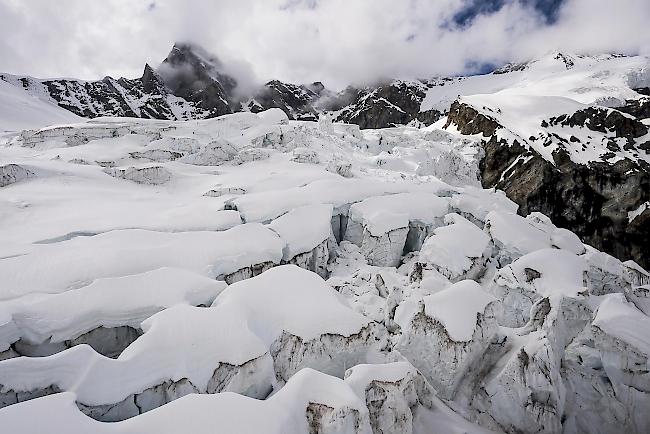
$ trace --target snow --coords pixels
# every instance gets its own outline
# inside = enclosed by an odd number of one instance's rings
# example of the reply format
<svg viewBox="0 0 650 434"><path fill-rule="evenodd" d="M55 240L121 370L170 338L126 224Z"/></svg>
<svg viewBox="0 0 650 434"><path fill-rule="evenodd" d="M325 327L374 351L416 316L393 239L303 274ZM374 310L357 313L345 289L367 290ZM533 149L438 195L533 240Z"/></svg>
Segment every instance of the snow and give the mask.
<svg viewBox="0 0 650 434"><path fill-rule="evenodd" d="M71 123L78 122L81 118L62 108L56 105L42 100L0 79L0 133L11 131L19 131L24 129L41 127L54 124Z"/></svg>
<svg viewBox="0 0 650 434"><path fill-rule="evenodd" d="M157 312L180 303L192 305L209 305L226 286L224 282L220 282L182 269L160 268L139 274L113 278L96 279L88 286L54 295L45 295L36 301L20 304L9 302L0 303L0 309L8 305L16 310L9 312L22 337L31 342L39 343L49 339L54 342L59 342L77 337L100 326L107 327L129 326L138 329L142 321Z"/></svg>
<svg viewBox="0 0 650 434"><path fill-rule="evenodd" d="M541 276L532 280L535 291L541 295L556 298L566 296L575 297L584 290L583 275L587 268L587 262L584 257L565 250L545 248L524 255L505 268L516 277L520 283L529 280L526 276L526 268L539 272Z"/></svg>
<svg viewBox="0 0 650 434"><path fill-rule="evenodd" d="M471 258L479 258L484 254L490 240L489 236L476 226L457 214L449 214L445 217L445 221L449 225L436 228L431 236L427 238L420 252L419 261L434 264L450 272L455 275L459 275L469 270L473 264Z"/></svg>
<svg viewBox="0 0 650 434"><path fill-rule="evenodd" d="M646 201L640 205L634 210L628 212L628 222L631 222L630 223L635 220L638 216L644 213L650 206L650 201Z"/></svg>
<svg viewBox="0 0 650 434"><path fill-rule="evenodd" d="M408 227L409 221L416 221L426 224L433 224L437 218L443 217L448 212L448 200L432 194L422 193L403 193L369 198L354 204L350 207L349 216L356 221L363 224L373 235L380 236L394 229Z"/></svg>
<svg viewBox="0 0 650 434"><path fill-rule="evenodd" d="M582 104L594 104L605 98L615 98L620 101L636 97L630 88L637 87L638 79L631 83L629 78L641 77L643 69L647 67L647 58L641 56L625 57L603 56L569 56L576 65L568 70L556 53L550 53L530 62L525 70L512 72L505 74L490 74L455 78L430 88L421 106L421 111L432 109L444 110L460 95L465 96L484 95L488 97L501 98L508 95L544 95L571 98Z"/></svg>
<svg viewBox="0 0 650 434"><path fill-rule="evenodd" d="M190 426L193 433L215 433L215 421L218 421L217 432L296 434L308 432L308 422L304 416L305 410L310 403L318 403L342 410L355 409L361 412L362 433L371 434L364 403L350 390L342 380L305 368L295 375L281 391L266 400L256 400L232 393L223 393L212 395L189 395L163 407L127 421L115 423L101 423L86 417L74 405L74 393L63 393L0 410L0 418L8 424L3 426L13 432L40 432L44 430L53 433L79 434L91 432L99 434L124 433L172 433L185 432Z"/></svg>
<svg viewBox="0 0 650 434"><path fill-rule="evenodd" d="M342 304L334 290L315 274L292 265L286 265L271 269L259 276L236 283L223 290L208 309L177 304L150 317L141 324L144 334L122 352L117 359L109 359L99 355L86 345L79 345L48 357L36 358L16 358L5 361L0 374L0 382L5 390L10 389L27 391L55 384L62 390L75 391L79 400L88 406L118 403L129 395L157 385L169 379L178 380L186 377L198 390L205 391L208 383L219 363L227 363L238 366L264 355L275 340L285 331L308 341L325 334L349 336L358 332L371 321ZM258 370L257 375L262 378L268 378L271 373Z"/></svg>
<svg viewBox="0 0 650 434"><path fill-rule="evenodd" d="M357 396L365 398L366 390L370 382L374 381L383 382L396 382L404 378L409 374L413 375L417 374L417 370L407 361L398 362L383 364L361 364L354 367L347 371L346 370L345 381L355 392Z"/></svg>
<svg viewBox="0 0 650 434"><path fill-rule="evenodd" d="M648 154L625 148L613 151L607 147L612 136L583 128L552 126L546 129L541 126L542 122L554 116L565 114L571 115L578 110L590 107L598 107L603 110L611 111L610 107L619 107L625 104L625 100L638 99L639 95L631 88L631 84L644 82L648 67L648 58L643 56L624 57L616 56L584 56L552 53L529 62L525 70L506 73L454 78L450 80L444 80L429 89L420 110L435 108L443 111L455 100L468 105L504 126L496 135L512 144L516 140L520 145L534 150L545 159L554 164L553 153L560 148L566 149L571 160L579 164L588 164L594 161L607 161L611 163L624 159L650 161ZM557 136L549 144L545 138L549 132ZM568 143L571 137L580 139L578 144ZM569 59L573 64L568 68L563 59Z"/></svg>
<svg viewBox="0 0 650 434"><path fill-rule="evenodd" d="M623 294L609 294L601 303L592 324L608 334L632 346L641 352L645 356L650 355L650 336L647 331L650 329L650 318L634 306L631 302L627 301Z"/></svg>
<svg viewBox="0 0 650 434"><path fill-rule="evenodd" d="M278 234L287 244L284 250L283 259L287 261L299 254L307 252L311 250L330 237L331 231L332 205L326 204L318 204L299 207L290 211L282 216L272 221L268 226L272 230Z"/></svg>
<svg viewBox="0 0 650 434"><path fill-rule="evenodd" d="M471 341L477 324L477 314L483 314L486 306L496 300L493 296L484 291L477 282L470 280L464 280L458 282L446 289L424 298L425 312L428 316L440 322L445 328L451 339L457 342Z"/></svg>
<svg viewBox="0 0 650 434"><path fill-rule="evenodd" d="M509 250L521 255L551 246L550 245L550 238L547 232L533 225L531 221L512 213L504 213L496 211L492 211L486 215L486 224L487 230L493 240L503 246L504 249Z"/></svg>
<svg viewBox="0 0 650 434"><path fill-rule="evenodd" d="M429 191L434 194L447 186L435 183L418 185L404 182L389 182L374 180L353 180L339 177L314 181L304 186L288 189L269 191L256 194L250 194L232 199L231 203L240 213L246 222L267 221L277 217L286 210L312 204L331 203L335 208L344 205L361 201L369 197L390 194L421 190Z"/></svg>
<svg viewBox="0 0 650 434"><path fill-rule="evenodd" d="M338 299L337 293L315 274L292 265L287 265L274 268L255 278L243 281L229 287L215 300L212 307L220 307L222 311L228 311L232 305L245 306L251 321L248 325L260 336L264 336L269 345L284 330L308 340L315 338L324 331L348 336L355 333L368 324L369 320L353 312ZM290 299L290 303L284 302Z"/></svg>
<svg viewBox="0 0 650 434"><path fill-rule="evenodd" d="M590 406L591 400L621 411L621 422L645 404L645 392L636 391L624 402L599 388L601 375L576 359L602 366L604 358L623 357L619 347L600 342L594 348L591 323L606 333L648 354L648 318L624 297L646 306L645 271L584 245L577 236L537 212L523 218L503 192L479 188L479 139L441 130L439 124L422 130L408 127L361 131L354 125L289 121L281 109L258 113L238 113L208 120L180 122L121 118L101 118L3 136L0 140L0 166L15 164L30 174L0 190L0 360L0 427L11 432L111 433L174 432L355 432L368 434L378 427L385 432L485 432L497 422L525 433L543 423L560 427L562 415L584 411L569 404ZM523 72L452 80L427 92L453 98L462 85L477 90L465 100L512 123L512 136L529 132L536 117L587 103L610 92L593 87L584 91L574 87L589 68L595 75L612 67L635 70L638 60L576 58L572 69L552 58L536 62ZM114 334L124 325L138 332L110 358L75 339L102 328ZM566 398L561 404L549 399L547 413L517 401L554 395L560 389ZM67 341L44 357L20 356L20 344L42 348ZM318 248L322 266L315 275L312 264L291 259ZM629 95L618 73L602 78L620 98ZM116 423L97 423L78 409L101 418L104 410L95 406L111 406ZM49 392L52 385L63 392L18 403L13 402ZM522 350L529 351L530 363L517 365ZM624 375L633 382L644 380L636 371ZM475 390L499 390L498 399ZM628 387L611 374L613 388ZM432 321L411 321L421 312ZM359 245L349 241L361 227ZM573 73L576 81L559 84ZM404 241L415 233L419 242ZM571 359L572 352L589 357ZM481 422L482 429L463 418ZM126 175L119 180L106 172Z"/></svg>
<svg viewBox="0 0 650 434"><path fill-rule="evenodd" d="M451 207L461 212L468 213L479 220L484 222L491 210L497 210L502 212L514 214L517 210L518 206L499 191L493 193L485 190L473 187L465 187L462 193L454 196L450 200Z"/></svg>
<svg viewBox="0 0 650 434"><path fill-rule="evenodd" d="M83 286L99 278L124 276L164 267L184 268L208 277L215 278L231 273L248 266L265 262L279 263L282 258L283 242L273 231L257 223L236 226L224 232L199 231L171 233L135 229L112 231L89 237L77 237L63 242L38 245L30 253L0 260L0 270L6 290L1 295L2 299L19 296L34 292L57 293Z"/></svg>

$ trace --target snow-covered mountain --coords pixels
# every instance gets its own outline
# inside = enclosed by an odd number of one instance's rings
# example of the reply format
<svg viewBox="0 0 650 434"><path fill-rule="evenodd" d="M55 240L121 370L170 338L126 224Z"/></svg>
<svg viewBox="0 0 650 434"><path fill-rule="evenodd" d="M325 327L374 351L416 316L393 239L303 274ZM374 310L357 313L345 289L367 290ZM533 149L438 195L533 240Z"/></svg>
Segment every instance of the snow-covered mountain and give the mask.
<svg viewBox="0 0 650 434"><path fill-rule="evenodd" d="M255 90L249 96L238 93L238 80L225 72L221 61L198 46L191 44L175 44L167 57L157 69L145 64L143 75L135 79L105 77L98 81L86 81L71 79L39 79L0 74L0 80L23 89L29 94L46 102L53 103L80 116L91 118L105 116L114 116L176 120L203 119L240 111L258 112L270 108L281 108L293 119L297 118L316 119L316 111L311 104L317 100L324 88L319 82L307 86L288 84L274 80Z"/></svg>

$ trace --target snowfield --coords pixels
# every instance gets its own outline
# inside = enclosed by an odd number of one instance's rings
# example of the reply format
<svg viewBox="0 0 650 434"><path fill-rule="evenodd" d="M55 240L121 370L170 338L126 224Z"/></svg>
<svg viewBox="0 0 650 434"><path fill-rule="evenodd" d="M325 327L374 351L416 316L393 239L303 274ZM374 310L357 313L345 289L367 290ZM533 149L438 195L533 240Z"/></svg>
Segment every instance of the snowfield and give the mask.
<svg viewBox="0 0 650 434"><path fill-rule="evenodd" d="M503 192L479 187L480 137L442 129L445 120L426 128L402 127L362 131L356 125L292 121L278 108L255 113L237 113L201 121L165 121L127 118L59 119L49 106L41 112L57 125L21 130L32 125L14 123L0 139L0 428L10 433L356 433L480 433L571 434L646 433L650 431L650 274L633 261L623 262L588 245L538 212L523 218ZM505 107L542 107L536 98L548 98L551 106L572 94L571 107L602 101L603 91L560 87L545 64L529 65L546 88L529 89L516 72L498 79L470 78L431 89L425 101L432 108L447 96L455 98L463 81L479 95L465 97L486 113L496 97L504 110L492 113L495 118L514 116ZM526 139L537 134L525 120L537 114L523 110L518 128L505 133ZM601 155L584 149L572 156L585 161ZM596 80L577 67L575 80ZM618 85L610 76L601 86ZM517 96L497 96L518 89Z"/></svg>

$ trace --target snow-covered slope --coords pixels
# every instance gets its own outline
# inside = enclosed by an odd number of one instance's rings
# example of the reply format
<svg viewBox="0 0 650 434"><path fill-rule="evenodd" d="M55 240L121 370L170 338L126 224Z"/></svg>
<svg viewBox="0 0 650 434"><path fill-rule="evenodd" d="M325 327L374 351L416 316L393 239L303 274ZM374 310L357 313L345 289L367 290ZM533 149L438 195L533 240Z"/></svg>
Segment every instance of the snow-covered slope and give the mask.
<svg viewBox="0 0 650 434"><path fill-rule="evenodd" d="M24 129L45 127L49 125L78 122L82 120L81 118L55 104L39 98L26 92L21 89L0 79L0 134L8 132L18 132Z"/></svg>
<svg viewBox="0 0 650 434"><path fill-rule="evenodd" d="M15 433L159 433L163 432L392 433L646 433L649 427L650 386L648 382L650 275L633 261L623 262L586 244L539 212L517 216L517 205L498 190L480 188L483 136L465 135L442 122L425 129L407 127L362 131L357 125L292 121L278 108L256 113L237 113L206 120L182 121L106 118L19 132L0 141L0 428Z"/></svg>

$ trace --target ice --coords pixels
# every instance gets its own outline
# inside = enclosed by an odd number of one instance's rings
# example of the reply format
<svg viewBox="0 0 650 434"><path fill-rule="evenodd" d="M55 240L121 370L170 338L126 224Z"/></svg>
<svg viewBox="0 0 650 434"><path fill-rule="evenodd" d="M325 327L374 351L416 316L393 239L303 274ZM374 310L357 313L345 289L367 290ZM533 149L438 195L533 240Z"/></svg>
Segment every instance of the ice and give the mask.
<svg viewBox="0 0 650 434"><path fill-rule="evenodd" d="M22 338L34 343L42 343L46 341L59 342L75 338L98 327L111 327L128 326L138 329L142 321L157 312L181 303L193 305L209 305L226 286L224 282L220 282L182 269L160 268L139 274L113 278L97 279L87 286L55 295L44 295L33 301L27 300L20 304L15 301L0 303L0 308L13 318L14 325L19 331Z"/></svg>
<svg viewBox="0 0 650 434"><path fill-rule="evenodd" d="M87 285L95 279L106 277L119 277L164 267L175 267L184 268L212 278L222 277L249 266L266 262L279 263L282 258L283 243L276 233L257 223L236 226L224 232L197 231L174 233L157 232L137 229L112 231L89 237L78 237L59 243L40 245L28 254L0 260L0 274L4 276L5 290L2 295L3 299L19 296L34 292L57 293Z"/></svg>
<svg viewBox="0 0 650 434"><path fill-rule="evenodd" d="M490 239L482 230L458 214L449 214L445 217L445 221L449 225L436 228L433 233L424 243L418 257L418 262L422 264L430 264L449 279L456 280L468 274L471 270L476 278L481 271L481 259L487 252Z"/></svg>
<svg viewBox="0 0 650 434"><path fill-rule="evenodd" d="M412 316L403 314L399 321L402 329L397 348L410 362L422 372L441 396L451 400L456 394L463 378L472 367L476 365L487 349L497 332L498 327L494 314L496 300L482 289L478 283L468 280L457 283L446 289L424 298L416 312Z"/></svg>
<svg viewBox="0 0 650 434"><path fill-rule="evenodd" d="M189 424L195 433L212 433L215 429L215 420L219 423L219 432L256 433L261 432L283 434L308 432L310 425L322 432L371 434L368 411L364 404L342 380L306 368L298 374L279 393L264 401L252 399L232 393L222 393L214 395L189 395L163 407L159 410L145 414L128 421L113 423L101 423L86 417L74 405L75 393L65 393L13 406L0 412L5 428L15 432L37 432L45 429L49 432L71 434L93 432L98 434L155 432L160 433L175 433L186 430Z"/></svg>
<svg viewBox="0 0 650 434"><path fill-rule="evenodd" d="M646 356L650 355L650 335L648 332L650 324L650 318L635 307L632 303L628 302L622 294L613 294L606 297L600 305L593 321L593 325L599 328L604 332L632 346Z"/></svg>
<svg viewBox="0 0 650 434"><path fill-rule="evenodd" d="M5 187L20 181L28 178L34 175L31 171L19 165L13 164L8 164L0 167L0 187Z"/></svg>
<svg viewBox="0 0 650 434"><path fill-rule="evenodd" d="M430 317L439 321L445 328L451 339L458 342L471 340L476 327L476 316L483 313L488 304L497 300L485 291L476 282L469 280L463 280L442 291L427 297L424 300L426 314Z"/></svg>
<svg viewBox="0 0 650 434"><path fill-rule="evenodd" d="M502 314L500 318L500 324L512 327L523 326L529 319L530 310L534 303L540 299L545 297L551 300L552 305L556 305L564 297L577 297L586 289L583 277L587 270L587 264L584 257L578 256L571 252L559 249L550 249L546 248L535 251L521 257L510 264L498 270L489 289L503 304Z"/></svg>
<svg viewBox="0 0 650 434"><path fill-rule="evenodd" d="M127 180L142 184L150 184L152 185L163 184L171 180L172 176L171 171L159 166L151 166L142 168L130 167L125 169L113 168L104 169L107 173L115 178Z"/></svg>
<svg viewBox="0 0 650 434"><path fill-rule="evenodd" d="M307 340L313 339L325 331L332 333L337 333L347 336L356 333L370 322L362 316L354 313L338 300L336 292L326 285L324 281L313 273L291 265L273 268L254 279L243 281L235 286L229 287L214 301L213 306L225 311L232 305L243 305L248 312L247 316L254 320L248 326L268 344L277 338L283 330ZM319 315L315 317L313 308L319 311Z"/></svg>
<svg viewBox="0 0 650 434"><path fill-rule="evenodd" d="M100 356L88 346L80 345L48 357L36 358L17 358L0 362L0 382L3 386L3 402L28 399L35 390L74 390L78 400L91 415L100 408L102 420L119 420L133 415L127 399L133 393L142 401L149 400L146 394L169 381L178 382L185 379L193 391L214 393L229 390L260 398L269 393L274 383L273 368L278 379L287 379L301 368L312 366L329 373L343 375L344 364L365 361L368 353L376 353L382 345L377 326L342 303L334 290L315 274L292 265L273 268L257 277L233 284L220 293L209 309L177 304L146 319L141 326L145 333L113 360ZM295 345L285 350L284 343L293 336L305 345L300 353ZM223 370L235 369L234 375L228 374L223 381L219 380ZM320 359L324 352L328 357Z"/></svg>
<svg viewBox="0 0 650 434"><path fill-rule="evenodd" d="M436 220L444 216L448 209L448 200L431 194L421 193L404 193L370 198L352 205L349 212L349 217L364 226L373 236L380 236L394 229L407 227L409 222L416 221L426 224L435 224Z"/></svg>
<svg viewBox="0 0 650 434"><path fill-rule="evenodd" d="M281 109L184 122L104 117L2 136L0 164L10 182L0 189L0 414L0 427L11 432L235 432L409 433L462 432L553 433L646 432L650 422L642 410L650 405L647 369L650 275L635 262L623 261L584 244L578 237L535 211L524 217L502 191L479 188L480 140L440 125L367 130L341 123L289 121ZM428 90L431 96L465 84L494 93L514 79L528 93L520 98L505 91L504 119L516 122L515 104L523 107L514 134L532 128L532 119L559 100L558 110L602 96L594 89L583 95L563 87L548 98L533 93L518 71L507 77L456 79ZM551 85L555 71L582 73L589 59L576 56L572 70L550 58L527 67ZM467 101L490 108L497 94L467 96Z"/></svg>
<svg viewBox="0 0 650 434"><path fill-rule="evenodd" d="M331 223L333 206L326 204L319 204L317 205L309 205L297 208L292 210L271 222L268 227L278 234L287 244L283 252L283 259L287 261L299 254L307 252L311 250L328 239L331 235Z"/></svg>

